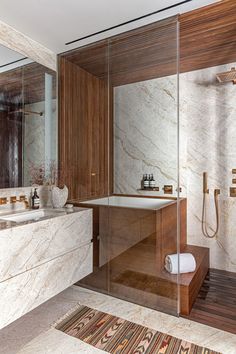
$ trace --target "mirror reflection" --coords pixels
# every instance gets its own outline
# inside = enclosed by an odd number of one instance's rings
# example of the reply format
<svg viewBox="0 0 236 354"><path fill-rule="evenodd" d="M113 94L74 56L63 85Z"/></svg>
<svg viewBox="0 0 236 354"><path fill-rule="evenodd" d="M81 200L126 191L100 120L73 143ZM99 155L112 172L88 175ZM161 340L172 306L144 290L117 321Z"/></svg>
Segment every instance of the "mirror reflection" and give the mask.
<svg viewBox="0 0 236 354"><path fill-rule="evenodd" d="M0 147L0 163L1 167L0 172L0 188L7 188L27 186L35 184L43 184L47 183L47 174L49 177L49 170L56 164L57 158L57 123L56 100L56 73L40 64L33 61L12 50L0 45Z"/></svg>

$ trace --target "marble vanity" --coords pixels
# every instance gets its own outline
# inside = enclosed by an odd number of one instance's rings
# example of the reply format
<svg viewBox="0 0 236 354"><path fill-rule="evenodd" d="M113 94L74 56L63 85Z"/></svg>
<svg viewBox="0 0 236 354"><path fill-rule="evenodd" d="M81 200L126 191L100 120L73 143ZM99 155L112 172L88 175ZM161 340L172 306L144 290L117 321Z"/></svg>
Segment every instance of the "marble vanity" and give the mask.
<svg viewBox="0 0 236 354"><path fill-rule="evenodd" d="M2 328L67 288L79 280L92 272L92 210L85 208L74 208L70 211L63 209L58 210L47 208L39 211L40 213L32 217L19 210L10 214L6 212L0 214L0 328Z"/></svg>

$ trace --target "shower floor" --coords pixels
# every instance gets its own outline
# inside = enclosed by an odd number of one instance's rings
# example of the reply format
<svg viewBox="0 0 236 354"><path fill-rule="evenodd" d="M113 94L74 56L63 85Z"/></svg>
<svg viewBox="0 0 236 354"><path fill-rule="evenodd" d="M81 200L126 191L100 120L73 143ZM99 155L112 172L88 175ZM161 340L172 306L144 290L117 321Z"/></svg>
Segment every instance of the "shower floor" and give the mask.
<svg viewBox="0 0 236 354"><path fill-rule="evenodd" d="M209 271L200 290L197 298L194 304L190 315L182 317L226 331L236 334L236 273L233 273L221 270L213 269L209 269Z"/></svg>

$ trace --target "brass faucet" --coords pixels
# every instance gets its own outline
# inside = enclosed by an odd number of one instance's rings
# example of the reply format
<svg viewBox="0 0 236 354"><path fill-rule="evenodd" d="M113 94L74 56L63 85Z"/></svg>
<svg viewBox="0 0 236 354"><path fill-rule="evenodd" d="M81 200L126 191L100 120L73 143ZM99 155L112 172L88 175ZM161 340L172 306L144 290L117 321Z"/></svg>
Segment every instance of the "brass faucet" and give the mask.
<svg viewBox="0 0 236 354"><path fill-rule="evenodd" d="M4 205L7 204L7 198L6 197L2 197L1 199L0 197L0 205Z"/></svg>
<svg viewBox="0 0 236 354"><path fill-rule="evenodd" d="M16 196L11 196L10 199L10 203L13 204L19 202L21 203L24 202L26 210L27 209L29 208L29 202L26 196L25 195L19 196L19 199L18 200Z"/></svg>

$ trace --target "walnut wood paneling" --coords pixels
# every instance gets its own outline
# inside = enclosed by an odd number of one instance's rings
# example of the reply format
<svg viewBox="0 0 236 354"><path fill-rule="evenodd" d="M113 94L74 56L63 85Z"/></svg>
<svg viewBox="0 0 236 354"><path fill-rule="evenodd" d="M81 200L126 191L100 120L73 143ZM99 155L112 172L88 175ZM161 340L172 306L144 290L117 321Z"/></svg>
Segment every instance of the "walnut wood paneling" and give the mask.
<svg viewBox="0 0 236 354"><path fill-rule="evenodd" d="M108 40L103 40L91 45L66 53L65 57L72 62L82 67L87 71L100 78L105 78L108 74L108 57L109 59L109 69L110 81L113 86L117 86L140 81L176 74L177 70L177 39L178 35L177 24L177 16L164 20L112 37ZM236 61L236 5L235 0L226 0L221 2L208 6L183 14L179 18L180 30L179 34L180 40L180 71L185 72L230 63Z"/></svg>
<svg viewBox="0 0 236 354"><path fill-rule="evenodd" d="M10 115L4 111L0 112L0 144L1 148L0 159L0 167L1 165L0 174L0 188L8 188L22 186L22 114L19 113Z"/></svg>
<svg viewBox="0 0 236 354"><path fill-rule="evenodd" d="M60 87L59 91L60 97L60 119L59 123L60 145L59 156L61 169L69 172L65 182L68 185L70 193L70 199L80 200L104 196L108 194L108 135L107 112L108 106L107 89L107 85L106 81L97 78L74 64L69 62L63 58L60 59Z"/></svg>
<svg viewBox="0 0 236 354"><path fill-rule="evenodd" d="M224 0L224 1L205 7L189 12L180 16L180 66L181 72L185 72L230 63L236 61L236 4L235 0Z"/></svg>
<svg viewBox="0 0 236 354"><path fill-rule="evenodd" d="M23 100L25 104L29 104L46 100L45 99L45 73L51 74L53 78L53 98L56 98L56 73L53 71L37 63L31 63L24 66L8 71L0 73L0 87L1 93L5 95L5 96L9 95L9 105L11 102L11 97L21 96L21 100Z"/></svg>
<svg viewBox="0 0 236 354"><path fill-rule="evenodd" d="M169 75L177 72L177 24L176 17L175 17L139 28L111 38L109 41L103 40L99 42L64 54L64 57L68 60L83 68L87 71L100 78L107 78L109 73L111 85L116 86L128 83L145 80L162 76Z"/></svg>

